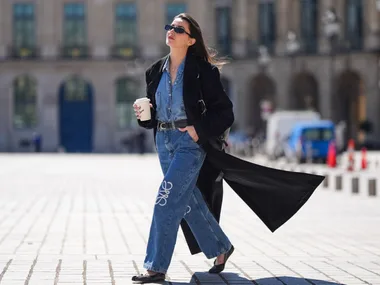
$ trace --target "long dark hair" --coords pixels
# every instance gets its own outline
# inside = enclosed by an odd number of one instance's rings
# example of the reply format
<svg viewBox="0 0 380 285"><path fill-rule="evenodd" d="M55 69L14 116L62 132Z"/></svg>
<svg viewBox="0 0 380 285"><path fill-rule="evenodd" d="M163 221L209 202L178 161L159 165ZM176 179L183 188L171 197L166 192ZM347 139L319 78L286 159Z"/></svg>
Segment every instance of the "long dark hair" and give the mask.
<svg viewBox="0 0 380 285"><path fill-rule="evenodd" d="M203 37L200 27L196 20L187 13L182 13L174 17L174 19L177 18L183 19L189 23L189 26L191 37L195 39L196 41L194 45L190 46L188 50L188 54L192 54L216 66L220 69L225 64L229 62L225 59L217 58L217 51L206 46Z"/></svg>

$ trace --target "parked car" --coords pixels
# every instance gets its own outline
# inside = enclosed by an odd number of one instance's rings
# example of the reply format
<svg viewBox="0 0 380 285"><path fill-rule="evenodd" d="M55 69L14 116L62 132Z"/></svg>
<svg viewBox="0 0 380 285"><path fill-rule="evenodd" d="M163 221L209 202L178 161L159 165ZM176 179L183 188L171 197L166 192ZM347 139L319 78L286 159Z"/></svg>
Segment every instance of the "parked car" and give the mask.
<svg viewBox="0 0 380 285"><path fill-rule="evenodd" d="M326 162L327 155L329 146L331 142L335 141L335 126L333 122L326 120L319 120L317 121L298 123L294 126L289 137L285 145L285 155L288 161L293 161L295 160L299 163L305 162L309 158L313 160L320 160Z"/></svg>
<svg viewBox="0 0 380 285"><path fill-rule="evenodd" d="M275 112L269 116L267 123L267 127L265 148L265 152L269 159L276 159L284 155L284 144L291 131L293 127L296 123L301 122L316 121L321 119L320 113L313 111L291 111L279 111Z"/></svg>

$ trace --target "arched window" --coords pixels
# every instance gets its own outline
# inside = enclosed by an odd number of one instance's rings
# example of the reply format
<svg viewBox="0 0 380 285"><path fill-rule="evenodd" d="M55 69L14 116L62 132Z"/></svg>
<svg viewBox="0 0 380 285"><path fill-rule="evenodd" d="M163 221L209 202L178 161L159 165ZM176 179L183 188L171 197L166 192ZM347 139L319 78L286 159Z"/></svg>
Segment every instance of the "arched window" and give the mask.
<svg viewBox="0 0 380 285"><path fill-rule="evenodd" d="M88 99L88 85L86 81L80 77L78 76L74 76L70 78L64 83L65 93L65 97L63 98L67 101L84 101Z"/></svg>
<svg viewBox="0 0 380 285"><path fill-rule="evenodd" d="M13 108L13 119L14 127L18 129L30 129L36 127L37 123L37 85L34 79L27 75L23 75L16 78L13 83L13 102L14 100Z"/></svg>
<svg viewBox="0 0 380 285"><path fill-rule="evenodd" d="M131 127L136 126L137 122L132 106L134 102L137 98L141 97L139 93L140 92L138 83L136 80L128 78L121 78L116 81L116 103L117 123L119 128L122 129Z"/></svg>

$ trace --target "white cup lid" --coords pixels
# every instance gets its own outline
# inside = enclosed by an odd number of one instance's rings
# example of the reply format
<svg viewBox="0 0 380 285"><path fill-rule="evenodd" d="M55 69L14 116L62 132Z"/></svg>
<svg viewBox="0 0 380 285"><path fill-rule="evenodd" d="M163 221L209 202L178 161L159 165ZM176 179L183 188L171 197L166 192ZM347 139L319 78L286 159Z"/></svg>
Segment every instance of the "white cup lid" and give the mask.
<svg viewBox="0 0 380 285"><path fill-rule="evenodd" d="M150 99L148 98L139 98L138 100L137 98L135 102L146 102L146 101L150 102Z"/></svg>

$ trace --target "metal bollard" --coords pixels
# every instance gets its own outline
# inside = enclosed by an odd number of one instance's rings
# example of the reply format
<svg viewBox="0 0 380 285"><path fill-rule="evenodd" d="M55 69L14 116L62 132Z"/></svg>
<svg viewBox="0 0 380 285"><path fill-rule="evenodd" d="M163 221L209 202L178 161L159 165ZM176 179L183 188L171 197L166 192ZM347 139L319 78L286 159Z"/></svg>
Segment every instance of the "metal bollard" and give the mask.
<svg viewBox="0 0 380 285"><path fill-rule="evenodd" d="M335 178L336 184L336 190L340 190L338 191L342 190L342 177L341 175L337 175Z"/></svg>
<svg viewBox="0 0 380 285"><path fill-rule="evenodd" d="M306 147L306 159L307 163L312 164L313 162L313 154L312 145L310 141L308 141Z"/></svg>
<svg viewBox="0 0 380 285"><path fill-rule="evenodd" d="M357 177L353 177L351 181L352 187L352 193L359 193L359 178Z"/></svg>
<svg viewBox="0 0 380 285"><path fill-rule="evenodd" d="M325 179L323 181L323 186L324 188L328 188L329 186L329 175L327 174L325 174Z"/></svg>
<svg viewBox="0 0 380 285"><path fill-rule="evenodd" d="M377 185L376 185L377 183L376 179L369 179L368 184L369 196L377 196Z"/></svg>

